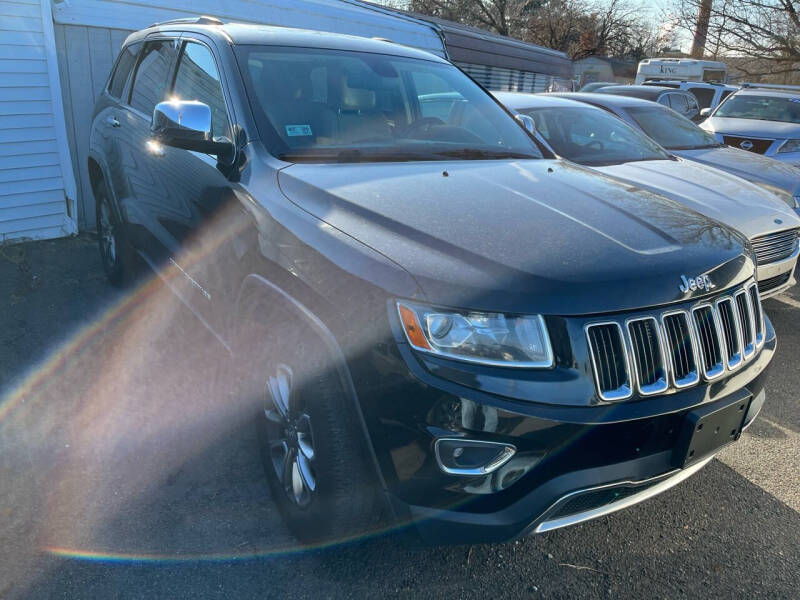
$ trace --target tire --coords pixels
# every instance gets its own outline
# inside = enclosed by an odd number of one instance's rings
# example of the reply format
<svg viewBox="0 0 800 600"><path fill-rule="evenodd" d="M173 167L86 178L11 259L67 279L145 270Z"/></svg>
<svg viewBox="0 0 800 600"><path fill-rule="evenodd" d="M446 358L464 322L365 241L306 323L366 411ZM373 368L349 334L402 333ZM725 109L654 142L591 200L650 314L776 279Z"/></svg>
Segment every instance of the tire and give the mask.
<svg viewBox="0 0 800 600"><path fill-rule="evenodd" d="M249 341L237 346L250 359L245 362L249 403L254 408L260 453L272 497L292 534L304 544L347 540L377 528L381 520L379 487L352 401L345 393L333 362L321 340L282 310L270 312L269 304L264 299L254 303L241 324Z"/></svg>
<svg viewBox="0 0 800 600"><path fill-rule="evenodd" d="M105 181L101 178L94 184L94 191L96 214L96 225L101 261L108 280L117 287L123 287L132 281L135 275L135 262L133 258L133 251L125 235L124 229L110 201L110 196Z"/></svg>

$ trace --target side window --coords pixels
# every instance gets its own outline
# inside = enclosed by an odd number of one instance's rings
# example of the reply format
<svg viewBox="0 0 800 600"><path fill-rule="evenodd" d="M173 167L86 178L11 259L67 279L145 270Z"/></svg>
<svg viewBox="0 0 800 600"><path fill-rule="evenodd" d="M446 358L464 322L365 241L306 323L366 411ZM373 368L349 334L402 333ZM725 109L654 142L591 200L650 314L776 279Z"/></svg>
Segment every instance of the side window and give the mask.
<svg viewBox="0 0 800 600"><path fill-rule="evenodd" d="M711 106L715 94L715 90L710 88L702 88L697 87L693 88L688 88L688 91L692 93L696 98L701 108L707 108Z"/></svg>
<svg viewBox="0 0 800 600"><path fill-rule="evenodd" d="M686 101L689 114L694 114L699 113L699 108L697 99L693 95L689 94L684 97Z"/></svg>
<svg viewBox="0 0 800 600"><path fill-rule="evenodd" d="M678 94L668 94L671 108L680 114L685 115L688 111L688 107L686 97L682 95Z"/></svg>
<svg viewBox="0 0 800 600"><path fill-rule="evenodd" d="M175 52L173 40L160 40L145 43L134 77L134 81L130 98L130 106L150 116L156 104L164 100L166 91L169 83L168 79Z"/></svg>
<svg viewBox="0 0 800 600"><path fill-rule="evenodd" d="M657 100L658 103L666 106L669 107L671 106L669 98L672 94L662 94Z"/></svg>
<svg viewBox="0 0 800 600"><path fill-rule="evenodd" d="M133 43L122 49L118 59L107 90L112 97L120 98L137 57L141 43Z"/></svg>
<svg viewBox="0 0 800 600"><path fill-rule="evenodd" d="M228 136L229 122L223 92L220 82L220 78L212 55L209 49L201 44L187 41L183 49L176 74L173 90L173 95L182 100L195 100L205 103L210 107L212 115L212 137Z"/></svg>

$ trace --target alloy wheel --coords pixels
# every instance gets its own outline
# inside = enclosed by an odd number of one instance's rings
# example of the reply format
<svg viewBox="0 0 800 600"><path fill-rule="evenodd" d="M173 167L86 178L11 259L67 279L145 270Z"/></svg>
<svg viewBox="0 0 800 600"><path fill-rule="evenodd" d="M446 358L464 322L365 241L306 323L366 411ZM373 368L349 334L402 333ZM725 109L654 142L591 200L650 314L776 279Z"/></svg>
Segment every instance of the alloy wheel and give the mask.
<svg viewBox="0 0 800 600"><path fill-rule="evenodd" d="M286 365L280 363L266 381L264 414L266 419L271 462L276 475L289 500L301 508L309 505L316 491L317 481L314 465L316 457L310 416L297 406L297 391L293 385L292 370Z"/></svg>

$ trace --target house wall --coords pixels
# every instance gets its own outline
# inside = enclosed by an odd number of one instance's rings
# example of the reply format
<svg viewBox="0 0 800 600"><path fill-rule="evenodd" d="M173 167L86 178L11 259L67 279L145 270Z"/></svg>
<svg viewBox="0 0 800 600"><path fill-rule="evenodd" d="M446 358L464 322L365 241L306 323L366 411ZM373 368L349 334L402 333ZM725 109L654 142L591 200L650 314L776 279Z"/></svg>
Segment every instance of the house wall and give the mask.
<svg viewBox="0 0 800 600"><path fill-rule="evenodd" d="M0 1L0 243L15 240L60 237L77 231L74 218L76 194L72 169L67 151L56 62L52 42L53 33L49 4L42 4L37 0Z"/></svg>

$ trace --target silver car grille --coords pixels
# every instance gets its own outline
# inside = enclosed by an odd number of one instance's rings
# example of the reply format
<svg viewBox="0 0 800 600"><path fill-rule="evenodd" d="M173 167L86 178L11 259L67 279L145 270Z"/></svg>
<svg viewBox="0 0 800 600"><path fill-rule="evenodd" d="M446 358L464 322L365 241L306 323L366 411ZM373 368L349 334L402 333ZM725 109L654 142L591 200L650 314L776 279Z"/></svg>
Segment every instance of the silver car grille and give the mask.
<svg viewBox="0 0 800 600"><path fill-rule="evenodd" d="M635 391L642 396L664 393L671 389L683 389L698 384L701 380L712 381L740 367L754 356L765 340L765 326L758 288L754 282L722 296L711 302L703 302L694 306L689 310L669 310L657 315L638 317L626 320L623 327L618 321L604 321L587 324L585 329L598 396L604 401L617 401L632 397Z"/></svg>
<svg viewBox="0 0 800 600"><path fill-rule="evenodd" d="M756 255L758 264L763 265L781 261L791 256L797 247L798 233L798 229L791 229L757 237L752 240L752 244Z"/></svg>

